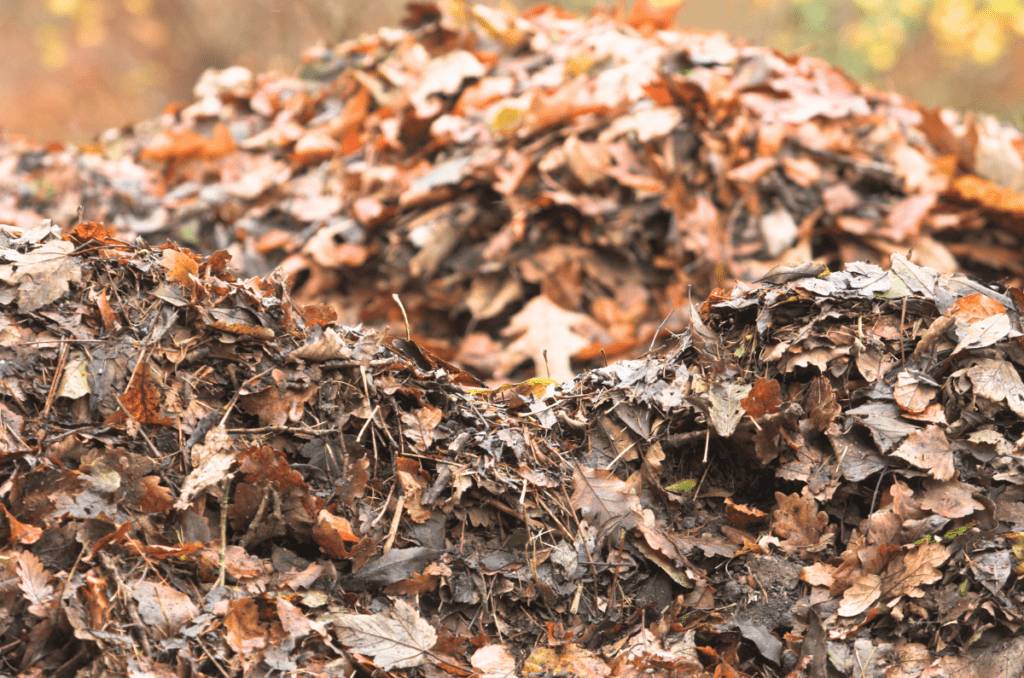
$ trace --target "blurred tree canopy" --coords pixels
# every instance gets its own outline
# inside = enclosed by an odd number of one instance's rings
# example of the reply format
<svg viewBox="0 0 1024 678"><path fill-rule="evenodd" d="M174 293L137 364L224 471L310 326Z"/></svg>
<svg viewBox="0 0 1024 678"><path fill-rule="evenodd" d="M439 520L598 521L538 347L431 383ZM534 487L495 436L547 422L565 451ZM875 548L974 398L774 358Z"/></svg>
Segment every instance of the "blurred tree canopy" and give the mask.
<svg viewBox="0 0 1024 678"><path fill-rule="evenodd" d="M379 0L368 4L323 0L8 0L0 4L0 35L6 50L0 65L0 124L5 131L22 133L44 140L88 141L103 129L154 116L170 102L191 99L190 90L202 70L238 64L257 70L294 70L304 49L317 42L334 42L400 20L405 0ZM927 104L991 112L1020 126L1024 121L1024 15L1024 0L700 0L689 0L678 16L682 27L724 30L783 50L817 55L845 69L854 77L907 94ZM579 12L615 6L613 0L566 0L560 4ZM518 0L512 3L522 8L534 3Z"/></svg>

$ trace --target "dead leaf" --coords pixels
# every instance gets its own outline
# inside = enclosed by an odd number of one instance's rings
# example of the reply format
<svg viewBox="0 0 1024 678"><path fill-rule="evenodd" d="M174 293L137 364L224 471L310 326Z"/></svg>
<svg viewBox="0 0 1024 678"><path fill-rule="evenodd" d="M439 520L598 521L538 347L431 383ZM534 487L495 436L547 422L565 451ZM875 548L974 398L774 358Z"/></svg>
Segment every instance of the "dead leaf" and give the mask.
<svg viewBox="0 0 1024 678"><path fill-rule="evenodd" d="M628 530L640 522L640 503L634 486L617 478L609 470L595 469L578 465L573 472L573 493L571 499L573 508L582 512L584 518L594 526L603 530L609 526L613 526L622 530Z"/></svg>
<svg viewBox="0 0 1024 678"><path fill-rule="evenodd" d="M901 371L897 376L897 382L894 388L894 396L897 403L902 409L913 414L919 414L925 411L939 390L937 386L923 382L919 376L913 375L906 371Z"/></svg>
<svg viewBox="0 0 1024 678"><path fill-rule="evenodd" d="M891 454L904 460L919 468L929 471L935 480L944 481L952 479L955 473L953 454L948 441L940 428L934 425L929 425L924 429L913 433L906 438Z"/></svg>
<svg viewBox="0 0 1024 678"><path fill-rule="evenodd" d="M926 594L920 586L934 583L942 577L942 573L937 569L950 555L943 545L933 542L925 542L905 552L885 570L882 581L886 597L891 598L907 595L918 599Z"/></svg>
<svg viewBox="0 0 1024 678"><path fill-rule="evenodd" d="M51 575L38 558L29 551L21 551L18 559L17 574L20 580L19 586L29 603L29 611L36 616L43 618L49 616L54 590L49 583Z"/></svg>
<svg viewBox="0 0 1024 678"><path fill-rule="evenodd" d="M524 675L535 674L565 674L587 678L603 678L611 675L611 669L594 653L571 643L561 648L539 647L534 649L524 663L522 671Z"/></svg>
<svg viewBox="0 0 1024 678"><path fill-rule="evenodd" d="M985 506L973 498L974 489L971 485L955 480L940 481L936 480L924 480L924 486L925 490L921 498L921 509L932 511L946 518L963 518L977 511L983 511Z"/></svg>
<svg viewBox="0 0 1024 678"><path fill-rule="evenodd" d="M23 313L31 313L59 299L70 290L70 283L78 283L81 279L81 269L75 257L71 255L75 248L73 243L66 241L50 241L37 246L29 252L24 254L12 249L0 249L0 261L6 261L11 263L0 265L0 281L16 287L18 308Z"/></svg>
<svg viewBox="0 0 1024 678"><path fill-rule="evenodd" d="M567 311L543 296L538 296L528 302L521 311L511 318L508 326L502 333L506 336L518 337L506 348L499 369L500 373L507 374L520 362L527 358L533 359L535 368L542 373L547 365L550 371L549 378L559 382L569 381L574 373L571 367L571 356L591 344L586 335L592 335L593 321L586 315ZM544 355L545 350L548 356L546 362Z"/></svg>
<svg viewBox="0 0 1024 678"><path fill-rule="evenodd" d="M967 370L967 375L971 378L976 393L997 403L1005 401L1009 407L1017 416L1024 417L1024 382L1014 367L1008 361L985 358L977 361L975 365ZM981 321L972 327L979 325L985 321Z"/></svg>
<svg viewBox="0 0 1024 678"><path fill-rule="evenodd" d="M429 661L431 649L437 640L437 633L431 625L420 617L416 609L400 598L390 611L371 615L337 614L331 620L340 642L355 651L373 658L377 666L386 671L421 666Z"/></svg>
<svg viewBox="0 0 1024 678"><path fill-rule="evenodd" d="M202 443L195 444L191 452L191 461L193 469L185 479L178 499L175 503L175 508L180 510L187 508L193 499L202 491L220 482L227 477L228 471L237 462L237 452L234 447L234 442L222 423L207 432Z"/></svg>
<svg viewBox="0 0 1024 678"><path fill-rule="evenodd" d="M828 515L823 511L818 511L818 504L813 498L796 494L786 495L777 491L775 495L779 508L773 512L773 532L783 540L782 545L787 552L793 552L798 548L816 545L820 540L824 530L828 523Z"/></svg>
<svg viewBox="0 0 1024 678"><path fill-rule="evenodd" d="M138 604L138 613L143 622L157 629L160 637L166 638L174 635L180 628L198 615L199 609L187 595L163 584L146 581L142 581L131 588L132 596Z"/></svg>
<svg viewBox="0 0 1024 678"><path fill-rule="evenodd" d="M470 663L480 676L480 678L516 678L516 661L507 648L502 645L493 644L482 647L475 651L470 659Z"/></svg>
<svg viewBox="0 0 1024 678"><path fill-rule="evenodd" d="M882 581L880 576L876 574L864 574L857 578L852 585L844 592L842 601L837 610L838 615L844 617L858 616L880 599L882 592Z"/></svg>

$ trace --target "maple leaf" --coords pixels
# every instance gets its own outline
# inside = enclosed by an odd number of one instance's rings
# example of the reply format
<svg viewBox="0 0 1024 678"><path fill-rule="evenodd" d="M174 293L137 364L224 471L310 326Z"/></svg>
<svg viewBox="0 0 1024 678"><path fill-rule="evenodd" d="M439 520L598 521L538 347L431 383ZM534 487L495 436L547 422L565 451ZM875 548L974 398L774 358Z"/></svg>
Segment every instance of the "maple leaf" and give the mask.
<svg viewBox="0 0 1024 678"><path fill-rule="evenodd" d="M357 652L373 657L376 664L386 672L394 668L412 668L427 663L429 651L437 640L436 631L428 622L420 617L417 610L399 598L391 611L370 615L346 614L334 615L333 620L340 642Z"/></svg>

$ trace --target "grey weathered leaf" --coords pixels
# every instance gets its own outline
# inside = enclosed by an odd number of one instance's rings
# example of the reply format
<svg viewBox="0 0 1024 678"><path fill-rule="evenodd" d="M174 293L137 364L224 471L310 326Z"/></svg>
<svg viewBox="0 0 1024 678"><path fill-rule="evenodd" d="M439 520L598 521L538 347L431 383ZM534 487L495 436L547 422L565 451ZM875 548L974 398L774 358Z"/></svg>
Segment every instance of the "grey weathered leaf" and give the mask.
<svg viewBox="0 0 1024 678"><path fill-rule="evenodd" d="M1000 402L1005 399L1010 409L1019 416L1024 417L1024 382L1011 363L1004 360L984 359L966 371L972 382L975 393L996 402Z"/></svg>
<svg viewBox="0 0 1024 678"><path fill-rule="evenodd" d="M437 640L437 633L430 624L419 616L417 610L403 600L396 600L394 608L388 612L370 615L344 614L335 616L333 621L340 642L359 653L372 657L377 665L385 672L395 668L411 668L427 663L429 650Z"/></svg>
<svg viewBox="0 0 1024 678"><path fill-rule="evenodd" d="M743 416L745 412L742 406L742 401L752 389L751 385L732 382L725 383L715 383L710 386L708 394L711 405L709 416L710 420L719 436L726 437L732 435Z"/></svg>

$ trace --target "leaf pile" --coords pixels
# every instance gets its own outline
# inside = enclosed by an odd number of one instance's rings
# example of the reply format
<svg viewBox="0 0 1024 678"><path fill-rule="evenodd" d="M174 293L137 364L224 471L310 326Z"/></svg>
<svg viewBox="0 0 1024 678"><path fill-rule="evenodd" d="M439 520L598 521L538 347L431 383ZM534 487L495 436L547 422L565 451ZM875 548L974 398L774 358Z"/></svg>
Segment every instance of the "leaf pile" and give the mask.
<svg viewBox="0 0 1024 678"><path fill-rule="evenodd" d="M961 274L943 274L894 254L888 271L867 263L830 273L820 266L779 267L757 285L716 292L691 315L692 323L667 355L619 362L559 384L541 380L499 392L462 389L468 377L411 342L336 324L331 309L294 302L281 275L241 280L229 273L224 252L202 257L174 245L149 249L123 243L99 223L81 224L68 234L46 222L30 231L0 230L0 638L2 673L34 675L251 675L277 671L329 676L378 675L782 676L1019 678L1024 648L1019 631L1024 607L1024 354L1021 289L987 286Z"/></svg>
<svg viewBox="0 0 1024 678"><path fill-rule="evenodd" d="M260 74L236 67L203 75L192 104L172 107L159 119L104 134L92 148L43 147L8 138L0 149L0 221L31 229L44 216L68 228L81 205L88 219L115 225L122 239L172 240L202 252L229 248L243 276L266 274L279 264L295 282L295 298L331 302L346 324L398 328L404 323L390 296L401 294L416 338L438 355L500 382L533 364L539 374L545 348L551 377L564 381L576 365L641 354L669 313L735 279L752 281L777 264L815 260L837 270L844 261L886 262L890 251L914 251L917 262L948 274L960 270L1019 284L1024 275L1019 253L1024 243L1024 145L1020 133L989 120L926 109L900 96L864 88L820 60L739 44L720 34L671 31L673 3L641 2L624 21L602 14L583 19L546 5L522 13L456 2L415 4L405 25L309 52L301 75ZM664 328L677 332L685 326L685 311L669 318Z"/></svg>

